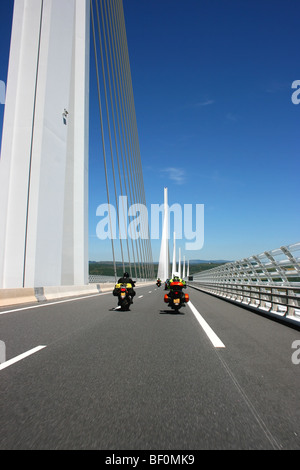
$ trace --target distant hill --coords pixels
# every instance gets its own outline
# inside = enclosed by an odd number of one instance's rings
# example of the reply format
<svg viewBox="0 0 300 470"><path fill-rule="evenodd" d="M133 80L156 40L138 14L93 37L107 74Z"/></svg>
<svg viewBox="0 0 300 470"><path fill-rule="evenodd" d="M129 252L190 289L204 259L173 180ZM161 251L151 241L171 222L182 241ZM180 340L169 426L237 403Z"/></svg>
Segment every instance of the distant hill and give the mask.
<svg viewBox="0 0 300 470"><path fill-rule="evenodd" d="M114 276L114 269L113 262L109 261L89 261L89 274L93 275ZM189 265L189 269L190 275L206 270L211 269L231 261L219 260L190 260ZM122 262L118 261L116 263L117 272L117 276L120 277L122 276L124 271ZM130 272L129 266L125 264L125 270ZM154 262L154 265L158 266L158 262ZM132 271L134 277L134 269L132 265Z"/></svg>
<svg viewBox="0 0 300 470"><path fill-rule="evenodd" d="M89 274L91 275L114 276L114 266L113 262L107 261L90 261L89 264ZM116 262L117 274L118 277L121 277L123 275L124 271L122 262ZM129 265L128 267L125 263L125 271L128 271L130 274Z"/></svg>
<svg viewBox="0 0 300 470"><path fill-rule="evenodd" d="M226 263L226 261L220 261L222 262L215 261L211 262L211 261L204 261L197 263L198 262L192 263L190 262L189 270L189 274L192 275L196 273L198 273L202 271L212 269L222 265Z"/></svg>
<svg viewBox="0 0 300 470"><path fill-rule="evenodd" d="M228 263L233 261L227 260L190 260L189 264L200 264L204 263L205 264L209 263L214 264L223 264Z"/></svg>

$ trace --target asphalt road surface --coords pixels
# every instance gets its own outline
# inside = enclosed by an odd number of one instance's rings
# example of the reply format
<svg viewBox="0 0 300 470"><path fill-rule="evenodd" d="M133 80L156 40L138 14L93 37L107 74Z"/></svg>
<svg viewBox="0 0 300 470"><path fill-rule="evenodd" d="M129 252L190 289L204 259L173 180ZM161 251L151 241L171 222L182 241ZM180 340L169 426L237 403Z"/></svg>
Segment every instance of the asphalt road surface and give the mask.
<svg viewBox="0 0 300 470"><path fill-rule="evenodd" d="M300 340L299 331L214 297L189 288L191 303L176 314L163 303L164 290L153 285L139 287L130 312L115 311L116 299L111 293L84 298L0 310L0 338L6 345L5 362L0 365L0 449L168 450L237 449L300 449L300 365L292 361L294 341Z"/></svg>

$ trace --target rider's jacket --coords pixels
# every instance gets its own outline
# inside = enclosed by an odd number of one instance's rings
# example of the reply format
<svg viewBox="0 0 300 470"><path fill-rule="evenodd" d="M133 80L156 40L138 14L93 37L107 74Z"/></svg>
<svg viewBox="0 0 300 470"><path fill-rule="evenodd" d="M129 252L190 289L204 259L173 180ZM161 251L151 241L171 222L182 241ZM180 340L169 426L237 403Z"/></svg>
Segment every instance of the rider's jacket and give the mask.
<svg viewBox="0 0 300 470"><path fill-rule="evenodd" d="M186 287L186 282L182 279L178 277L179 278L171 279L169 281L169 288L172 288L172 284L175 283L179 283L179 285L182 284L182 287Z"/></svg>
<svg viewBox="0 0 300 470"><path fill-rule="evenodd" d="M123 277L118 280L118 284L131 284L133 288L134 286L135 288L135 281L134 281L130 278L125 278Z"/></svg>

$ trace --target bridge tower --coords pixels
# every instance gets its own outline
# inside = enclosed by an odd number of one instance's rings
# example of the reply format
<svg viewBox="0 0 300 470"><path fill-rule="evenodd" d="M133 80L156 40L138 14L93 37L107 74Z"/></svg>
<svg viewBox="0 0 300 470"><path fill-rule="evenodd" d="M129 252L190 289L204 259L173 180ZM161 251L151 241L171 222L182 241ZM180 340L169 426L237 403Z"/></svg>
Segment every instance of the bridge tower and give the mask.
<svg viewBox="0 0 300 470"><path fill-rule="evenodd" d="M173 278L174 273L177 272L176 263L176 234L174 231L173 236L173 250L172 267L172 271L171 275Z"/></svg>
<svg viewBox="0 0 300 470"><path fill-rule="evenodd" d="M163 281L169 278L170 263L169 252L169 217L168 194L168 189L164 187L164 215L163 219L162 238L160 253L159 263L158 270L158 277Z"/></svg>
<svg viewBox="0 0 300 470"><path fill-rule="evenodd" d="M71 285L80 285L88 283L88 180L89 52L90 0L15 0L6 99L0 166L0 288L8 288Z"/></svg>

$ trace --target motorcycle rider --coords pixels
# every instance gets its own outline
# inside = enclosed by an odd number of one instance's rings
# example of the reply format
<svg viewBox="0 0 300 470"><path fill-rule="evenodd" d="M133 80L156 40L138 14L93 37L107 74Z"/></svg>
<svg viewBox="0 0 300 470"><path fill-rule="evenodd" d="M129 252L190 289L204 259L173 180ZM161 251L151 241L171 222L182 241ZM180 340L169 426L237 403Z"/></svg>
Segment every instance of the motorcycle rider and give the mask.
<svg viewBox="0 0 300 470"><path fill-rule="evenodd" d="M188 287L186 285L186 281L185 281L179 277L179 273L178 272L174 272L173 274L173 278L169 280L169 287L171 287L171 283L176 282L180 282L182 283L184 288Z"/></svg>
<svg viewBox="0 0 300 470"><path fill-rule="evenodd" d="M187 288L186 283L183 279L179 277L179 273L174 271L172 279L169 280L169 286L170 292L176 289L175 285L173 288L172 283L179 282L183 284L183 288ZM184 296L182 291L181 294L183 296Z"/></svg>
<svg viewBox="0 0 300 470"><path fill-rule="evenodd" d="M131 303L133 303L133 298L136 294L136 293L133 288L135 287L135 281L133 281L130 277L128 272L125 272L122 277L118 280L118 284L131 284L132 286L132 288L128 289L128 292L131 298Z"/></svg>

